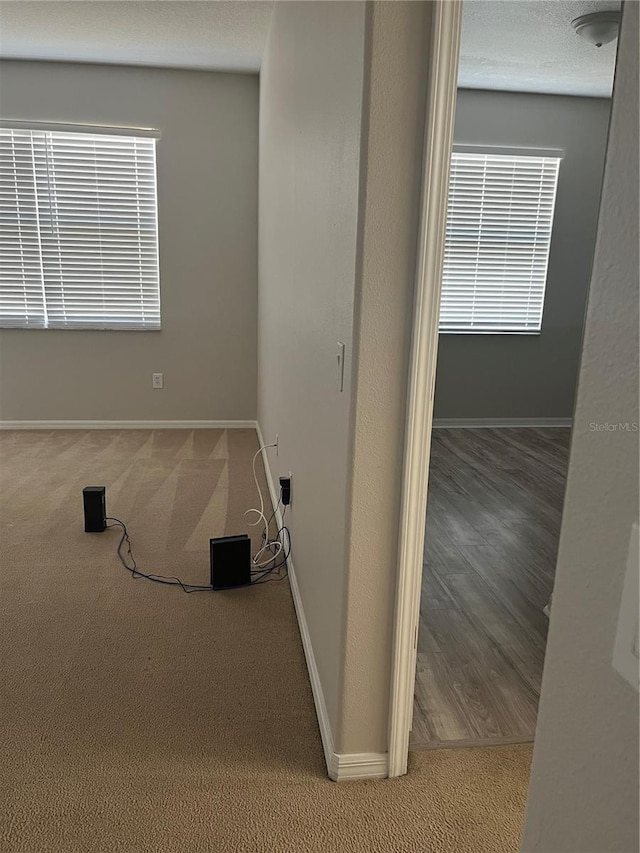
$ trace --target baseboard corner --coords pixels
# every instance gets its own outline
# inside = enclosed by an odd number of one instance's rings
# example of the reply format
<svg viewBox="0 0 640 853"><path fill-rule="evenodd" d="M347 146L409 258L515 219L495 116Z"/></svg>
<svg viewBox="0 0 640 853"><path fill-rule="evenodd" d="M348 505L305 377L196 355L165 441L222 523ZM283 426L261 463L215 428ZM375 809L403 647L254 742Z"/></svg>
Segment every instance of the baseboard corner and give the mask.
<svg viewBox="0 0 640 853"><path fill-rule="evenodd" d="M369 779L382 779L388 777L388 753L333 753L328 769L330 779L339 782Z"/></svg>

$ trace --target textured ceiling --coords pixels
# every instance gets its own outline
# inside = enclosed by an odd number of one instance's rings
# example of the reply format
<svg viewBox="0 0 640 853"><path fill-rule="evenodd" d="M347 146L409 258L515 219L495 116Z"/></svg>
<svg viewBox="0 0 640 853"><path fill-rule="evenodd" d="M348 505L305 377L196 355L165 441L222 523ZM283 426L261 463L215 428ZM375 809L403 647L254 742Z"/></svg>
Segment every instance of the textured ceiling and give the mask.
<svg viewBox="0 0 640 853"><path fill-rule="evenodd" d="M598 49L584 41L574 33L570 22L578 16L596 11L620 9L620 2L608 0L464 0L459 79L460 87L589 96L610 97L614 72L617 40Z"/></svg>
<svg viewBox="0 0 640 853"><path fill-rule="evenodd" d="M125 0L68 2L64 0L21 0L21 2L0 2L0 57L7 58L99 62L234 71L257 72L260 67L273 4L271 0L232 2L175 2L171 0Z"/></svg>
<svg viewBox="0 0 640 853"><path fill-rule="evenodd" d="M1 0L0 5L0 57L9 58L99 62L254 72L259 71L273 4L272 0L214 0L153 0L76 0ZM610 97L615 61L616 42L597 49L580 39L571 28L571 20L587 12L620 8L620 0L464 0L459 82L461 87Z"/></svg>

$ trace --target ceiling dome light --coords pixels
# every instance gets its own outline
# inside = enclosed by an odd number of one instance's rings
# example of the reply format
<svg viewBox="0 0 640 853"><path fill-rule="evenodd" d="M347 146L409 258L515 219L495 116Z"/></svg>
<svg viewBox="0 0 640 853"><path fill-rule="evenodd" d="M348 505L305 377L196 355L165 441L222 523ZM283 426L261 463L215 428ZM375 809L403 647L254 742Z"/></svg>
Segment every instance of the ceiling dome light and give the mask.
<svg viewBox="0 0 640 853"><path fill-rule="evenodd" d="M617 38L618 36L620 21L620 13L617 11L602 11L581 16L572 21L572 25L576 33L587 42L599 48Z"/></svg>

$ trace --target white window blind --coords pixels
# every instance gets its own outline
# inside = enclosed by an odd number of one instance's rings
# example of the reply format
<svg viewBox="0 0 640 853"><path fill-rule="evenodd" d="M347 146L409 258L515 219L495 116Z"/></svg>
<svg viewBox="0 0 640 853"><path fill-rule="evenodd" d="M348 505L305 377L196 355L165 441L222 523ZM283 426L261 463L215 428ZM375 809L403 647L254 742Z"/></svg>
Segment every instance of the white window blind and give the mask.
<svg viewBox="0 0 640 853"><path fill-rule="evenodd" d="M560 157L510 153L503 154L455 150L452 156L441 299L440 332L539 332L541 328L546 280Z"/></svg>
<svg viewBox="0 0 640 853"><path fill-rule="evenodd" d="M55 131L0 126L0 327L148 329L160 328L155 147L155 138L102 132Z"/></svg>

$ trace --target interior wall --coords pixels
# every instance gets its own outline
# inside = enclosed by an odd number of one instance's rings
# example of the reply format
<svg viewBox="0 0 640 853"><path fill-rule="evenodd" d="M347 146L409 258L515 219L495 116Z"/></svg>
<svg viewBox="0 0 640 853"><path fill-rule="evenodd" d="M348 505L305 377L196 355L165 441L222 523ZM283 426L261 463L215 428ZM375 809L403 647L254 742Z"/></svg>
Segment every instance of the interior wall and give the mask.
<svg viewBox="0 0 640 853"><path fill-rule="evenodd" d="M397 565L397 542L409 348L414 286L431 3L404 2L371 4L296 2L276 4L261 77L259 237L259 420L266 443L278 435L279 451L268 450L274 476L293 473L293 501L288 518L292 533L294 565L337 753L383 753L387 751L393 603ZM336 342L346 343L344 392L338 390Z"/></svg>
<svg viewBox="0 0 640 853"><path fill-rule="evenodd" d="M74 64L4 61L0 63L0 117L85 124L146 126L160 129L162 136L157 145L159 232L162 331L0 330L0 418L6 420L199 420L256 419L258 111L258 76L207 72ZM164 372L164 390L152 390L151 373Z"/></svg>
<svg viewBox="0 0 640 853"><path fill-rule="evenodd" d="M414 298L432 3L416 2L372 3L365 91L360 218L360 244L356 299L352 428L347 577L345 623L345 654L338 751L349 753L385 753L388 748L389 701L400 512L408 371Z"/></svg>
<svg viewBox="0 0 640 853"><path fill-rule="evenodd" d="M632 524L638 520L638 431L638 405L639 299L638 250L639 6L633 1L624 4L613 100L612 117L593 272L590 289L564 510L527 813L522 849L528 853L630 853L638 850L638 693L611 666ZM628 423L630 431L596 428L606 424Z"/></svg>
<svg viewBox="0 0 640 853"><path fill-rule="evenodd" d="M265 442L271 443L278 434L279 452L268 451L273 477L292 473L292 503L285 516L292 535L292 557L332 730L336 734L343 641L344 588L346 569L345 540L349 418L352 389L351 374L365 22L365 4L361 2L276 2L261 73L260 114L258 416ZM346 357L344 391L338 389L337 341L345 343Z"/></svg>
<svg viewBox="0 0 640 853"><path fill-rule="evenodd" d="M562 149L565 155L560 167L542 327L540 335L440 334L435 393L435 418L481 419L486 418L569 418L573 410L585 309L594 248L610 108L609 99L467 90L458 90L454 143L463 144Z"/></svg>

